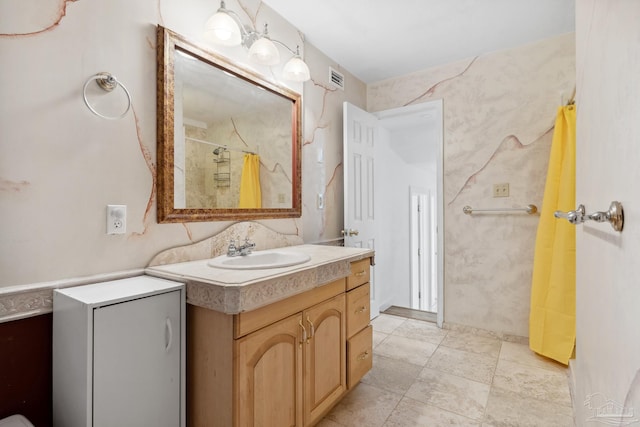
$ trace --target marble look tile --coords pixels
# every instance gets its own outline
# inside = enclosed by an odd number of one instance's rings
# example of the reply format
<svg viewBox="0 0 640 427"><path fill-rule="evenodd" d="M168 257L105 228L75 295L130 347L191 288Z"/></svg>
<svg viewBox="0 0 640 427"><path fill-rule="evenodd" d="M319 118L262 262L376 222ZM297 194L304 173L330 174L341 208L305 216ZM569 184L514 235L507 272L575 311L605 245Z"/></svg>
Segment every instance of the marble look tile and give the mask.
<svg viewBox="0 0 640 427"><path fill-rule="evenodd" d="M437 348L437 345L430 343L393 335L391 335L374 349L374 354L386 356L398 360L404 361L415 365L424 366Z"/></svg>
<svg viewBox="0 0 640 427"><path fill-rule="evenodd" d="M449 348L440 346L432 356L426 366L429 368L435 369L472 380L487 384L490 384L495 370L497 358Z"/></svg>
<svg viewBox="0 0 640 427"><path fill-rule="evenodd" d="M538 368L524 365L505 360L499 360L493 380L493 385L516 394L524 398L532 398L555 403L560 405L571 406L571 401L568 384L568 379L566 374L562 372L556 372L546 369Z"/></svg>
<svg viewBox="0 0 640 427"><path fill-rule="evenodd" d="M557 372L563 372L568 376L568 368L564 365L551 359L539 355L532 351L527 344L521 344L509 342L503 342L499 357L502 360L506 360L517 363L539 368L548 369Z"/></svg>
<svg viewBox="0 0 640 427"><path fill-rule="evenodd" d="M463 427L480 427L480 423L443 409L422 403L406 397L401 400L384 425L384 427L418 427L422 426L427 427L458 426Z"/></svg>
<svg viewBox="0 0 640 427"><path fill-rule="evenodd" d="M393 332L396 328L406 321L407 319L401 317L390 315L385 314L381 314L371 321L374 330L377 331L389 334Z"/></svg>
<svg viewBox="0 0 640 427"><path fill-rule="evenodd" d="M397 405L402 396L398 394L392 393L364 383L361 383L348 394L343 399L326 417L328 420L333 421L346 426L357 426L378 427L383 426L386 420Z"/></svg>
<svg viewBox="0 0 640 427"><path fill-rule="evenodd" d="M570 407L523 397L516 395L509 391L494 386L491 390L485 414L485 424L482 426L503 427L574 427L574 423L572 411Z"/></svg>
<svg viewBox="0 0 640 427"><path fill-rule="evenodd" d="M327 418L325 418L322 420L317 424L316 423L316 427L344 427L344 425L342 424L340 424Z"/></svg>
<svg viewBox="0 0 640 427"><path fill-rule="evenodd" d="M444 409L472 419L481 421L484 413L490 390L490 385L474 381L425 367L419 375L419 380L414 383L405 394L406 397Z"/></svg>
<svg viewBox="0 0 640 427"><path fill-rule="evenodd" d="M374 348L379 344L385 340L389 335L389 334L375 330L373 330L373 337L372 344Z"/></svg>
<svg viewBox="0 0 640 427"><path fill-rule="evenodd" d="M362 382L389 391L403 395L415 381L423 367L417 365L394 359L374 354L373 364L373 368L363 377Z"/></svg>
<svg viewBox="0 0 640 427"><path fill-rule="evenodd" d="M482 336L475 334L451 331L444 339L440 345L451 348L495 357L499 357L502 342L497 338Z"/></svg>
<svg viewBox="0 0 640 427"><path fill-rule="evenodd" d="M443 339L447 336L448 332L438 327L433 323L412 319L408 319L394 330L393 333L395 335L436 344L440 344Z"/></svg>

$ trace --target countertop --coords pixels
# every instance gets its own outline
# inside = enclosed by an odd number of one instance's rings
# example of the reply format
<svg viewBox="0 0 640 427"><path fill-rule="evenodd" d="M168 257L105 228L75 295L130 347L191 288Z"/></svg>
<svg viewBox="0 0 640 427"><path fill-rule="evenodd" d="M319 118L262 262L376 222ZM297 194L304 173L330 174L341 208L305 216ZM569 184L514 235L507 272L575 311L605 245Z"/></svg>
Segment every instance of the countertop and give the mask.
<svg viewBox="0 0 640 427"><path fill-rule="evenodd" d="M186 283L187 287L187 303L231 314L235 314L260 307L348 276L351 262L375 256L372 249L318 245L300 245L279 248L278 251L292 251L309 255L311 259L304 263L293 266L279 268L248 270L231 270L212 267L207 264L209 259L150 267L145 269L145 274Z"/></svg>

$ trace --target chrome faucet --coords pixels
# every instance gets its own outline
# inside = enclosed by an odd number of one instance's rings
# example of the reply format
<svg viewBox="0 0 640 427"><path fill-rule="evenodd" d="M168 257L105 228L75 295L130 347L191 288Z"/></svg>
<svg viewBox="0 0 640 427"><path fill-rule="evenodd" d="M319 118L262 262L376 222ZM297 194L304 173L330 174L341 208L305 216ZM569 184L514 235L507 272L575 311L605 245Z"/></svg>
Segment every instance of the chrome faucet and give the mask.
<svg viewBox="0 0 640 427"><path fill-rule="evenodd" d="M234 239L231 239L227 252L227 256L231 257L238 256L245 256L251 254L253 250L256 246L256 244L250 241L248 237L246 237L243 245L236 246Z"/></svg>

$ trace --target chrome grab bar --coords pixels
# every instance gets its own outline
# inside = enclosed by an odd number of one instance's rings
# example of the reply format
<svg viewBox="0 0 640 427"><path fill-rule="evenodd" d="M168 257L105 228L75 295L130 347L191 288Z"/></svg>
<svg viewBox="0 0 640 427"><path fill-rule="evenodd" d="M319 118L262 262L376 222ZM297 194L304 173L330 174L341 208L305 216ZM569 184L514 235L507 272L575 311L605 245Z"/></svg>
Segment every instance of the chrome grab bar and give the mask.
<svg viewBox="0 0 640 427"><path fill-rule="evenodd" d="M470 215L475 212L507 212L520 211L525 212L528 214L533 214L537 213L537 206L532 204L528 204L526 208L505 208L483 209L475 209L469 206L465 206L463 209L463 212L468 215Z"/></svg>

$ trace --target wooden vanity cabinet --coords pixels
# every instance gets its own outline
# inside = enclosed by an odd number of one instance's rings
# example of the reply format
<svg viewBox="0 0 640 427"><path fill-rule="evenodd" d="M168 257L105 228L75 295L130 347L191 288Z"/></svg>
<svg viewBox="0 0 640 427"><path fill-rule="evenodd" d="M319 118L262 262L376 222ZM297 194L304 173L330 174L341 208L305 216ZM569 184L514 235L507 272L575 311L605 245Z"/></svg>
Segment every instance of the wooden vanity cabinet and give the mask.
<svg viewBox="0 0 640 427"><path fill-rule="evenodd" d="M245 336L237 340L238 369L237 408L238 426L311 426L346 392L345 309L345 295L341 294L303 311Z"/></svg>
<svg viewBox="0 0 640 427"><path fill-rule="evenodd" d="M349 389L353 388L372 367L372 328L370 324L370 259L364 259L351 264L351 274L347 279L347 291L346 295L347 307L347 384Z"/></svg>
<svg viewBox="0 0 640 427"><path fill-rule="evenodd" d="M279 427L303 427L315 425L347 391L347 376L352 387L367 371L367 364L359 361L348 366L347 357L357 357L371 348L371 335L368 327L368 284L359 284L352 295L346 291L350 276L255 310L234 315L228 315L197 306L188 305L187 388L188 426ZM348 308L350 295L358 297L350 299L360 313L352 315ZM366 309L361 311L364 291L367 295ZM350 339L347 331L349 322L354 325ZM366 310L366 323L361 319Z"/></svg>

